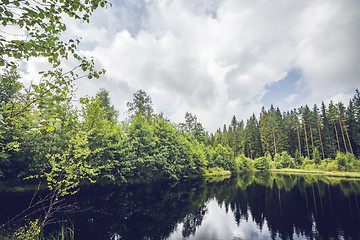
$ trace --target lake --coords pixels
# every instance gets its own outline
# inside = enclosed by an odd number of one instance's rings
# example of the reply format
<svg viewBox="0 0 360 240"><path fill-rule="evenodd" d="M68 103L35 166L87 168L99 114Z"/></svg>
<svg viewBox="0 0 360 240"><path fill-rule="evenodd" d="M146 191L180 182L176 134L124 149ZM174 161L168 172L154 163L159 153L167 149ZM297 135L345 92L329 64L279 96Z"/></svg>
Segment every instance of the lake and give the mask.
<svg viewBox="0 0 360 240"><path fill-rule="evenodd" d="M76 195L68 199L67 203L74 207L71 212L57 216L63 219L71 220L75 230L75 239L211 239L360 239L360 212L359 208L360 194L360 181L309 175L287 175L266 173L254 175L243 175L224 179L190 180L179 182L160 181L150 184L135 184L123 186L99 184L81 187L81 191ZM9 217L27 206L32 197L32 193L28 191L23 193L5 192L0 192L0 221L4 222ZM40 192L38 197L46 193Z"/></svg>

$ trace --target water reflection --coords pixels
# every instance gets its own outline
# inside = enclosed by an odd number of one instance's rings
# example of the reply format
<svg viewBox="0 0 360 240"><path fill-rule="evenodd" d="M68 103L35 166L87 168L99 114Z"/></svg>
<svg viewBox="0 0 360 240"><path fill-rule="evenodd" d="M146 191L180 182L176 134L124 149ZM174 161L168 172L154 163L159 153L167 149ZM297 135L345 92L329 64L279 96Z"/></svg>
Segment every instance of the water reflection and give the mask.
<svg viewBox="0 0 360 240"><path fill-rule="evenodd" d="M360 239L360 213L359 209L360 193L360 181L312 176L269 174L235 176L221 181L196 180L179 183L159 182L152 184L141 184L124 186L104 185L95 185L82 188L79 194L68 200L76 204L79 210L65 217L73 221L75 229L76 239L250 239Z"/></svg>
<svg viewBox="0 0 360 240"><path fill-rule="evenodd" d="M93 186L81 192L76 199L77 204L82 211L73 215L78 239L213 239L340 239L355 239L360 238L360 213L359 208L360 182L311 176L300 176L263 174L257 176L251 175L240 176L220 181L210 182L203 180L185 182L172 185L167 182L159 182L155 184L145 184L122 187L115 187Z"/></svg>

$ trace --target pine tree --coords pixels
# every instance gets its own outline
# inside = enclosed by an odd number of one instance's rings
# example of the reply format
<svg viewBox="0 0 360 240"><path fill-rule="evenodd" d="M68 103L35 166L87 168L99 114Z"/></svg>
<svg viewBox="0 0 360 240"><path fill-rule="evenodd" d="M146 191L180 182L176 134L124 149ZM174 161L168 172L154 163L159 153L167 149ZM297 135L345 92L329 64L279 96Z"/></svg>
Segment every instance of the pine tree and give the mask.
<svg viewBox="0 0 360 240"><path fill-rule="evenodd" d="M317 130L319 138L319 140L322 152L322 158L325 159L325 157L323 143L321 132L321 130L319 118L319 111L316 104L314 104L313 110L313 114L315 122L316 122Z"/></svg>
<svg viewBox="0 0 360 240"><path fill-rule="evenodd" d="M309 138L308 140L310 134L307 133L311 133L307 130L307 125L309 125L310 119L310 110L308 106L306 104L305 107L301 107L300 110L302 119L302 123L304 131L304 137L306 145L307 153L307 154L310 160L311 157L310 156L309 143L308 145L309 140Z"/></svg>
<svg viewBox="0 0 360 240"><path fill-rule="evenodd" d="M321 121L320 126L322 125L323 139L323 142L325 157L334 158L336 157L336 145L334 131L331 131L331 124L329 116L328 117L328 112L324 103L325 102L322 102L321 109Z"/></svg>
<svg viewBox="0 0 360 240"><path fill-rule="evenodd" d="M345 150L346 154L348 152L347 148L347 144L345 139L343 127L342 120L344 117L345 108L343 104L340 101L337 105L339 115L338 113L338 119L341 131L343 143Z"/></svg>
<svg viewBox="0 0 360 240"><path fill-rule="evenodd" d="M246 125L245 132L245 154L247 151L249 157L252 159L257 158L263 156L263 154L260 142L260 134L259 125L256 118L254 114L253 114L248 121Z"/></svg>
<svg viewBox="0 0 360 240"><path fill-rule="evenodd" d="M119 115L117 110L116 112L114 105L111 105L110 103L111 101L109 95L109 91L108 91L105 89L102 88L97 92L96 97L98 97L100 101L100 105L103 109L105 113L105 118L109 121L114 123L117 122L118 115Z"/></svg>
<svg viewBox="0 0 360 240"><path fill-rule="evenodd" d="M244 123L242 119L238 124L237 128L236 129L236 145L234 151L236 155L244 154L245 152L244 153L245 136L244 138L245 134ZM259 144L261 144L261 141L259 141Z"/></svg>
<svg viewBox="0 0 360 240"><path fill-rule="evenodd" d="M353 150L355 155L359 156L360 154L360 93L358 89L356 89L356 93L350 101L349 105L346 112L346 122L348 126L348 132L350 140L351 141Z"/></svg>

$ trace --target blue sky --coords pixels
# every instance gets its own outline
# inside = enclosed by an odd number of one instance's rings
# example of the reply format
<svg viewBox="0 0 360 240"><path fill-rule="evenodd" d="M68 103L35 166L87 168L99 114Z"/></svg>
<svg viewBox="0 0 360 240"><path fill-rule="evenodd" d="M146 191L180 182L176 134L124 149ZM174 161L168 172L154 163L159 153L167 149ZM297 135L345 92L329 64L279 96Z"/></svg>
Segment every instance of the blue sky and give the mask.
<svg viewBox="0 0 360 240"><path fill-rule="evenodd" d="M297 100L302 99L306 97L308 93L302 90L300 81L302 77L302 72L298 69L291 69L284 78L275 83L271 84L270 86L266 87L266 93L261 100L266 108L270 108L271 105L280 107L280 109L286 110L295 106L293 105L300 101Z"/></svg>
<svg viewBox="0 0 360 240"><path fill-rule="evenodd" d="M145 90L152 98L156 112L162 112L174 122L182 122L186 111L194 113L207 129L212 132L225 123L229 123L233 115L240 119L247 120L253 113L258 114L262 106L268 107L272 104L284 111L306 104L320 104L322 100L326 102L330 100L347 102L360 85L360 69L358 65L360 53L360 29L358 25L360 21L360 1L355 0L333 1L324 0L280 1L263 0L253 1L223 0L140 0L117 1L113 0L110 8L100 9L92 17L89 25L67 20L68 30L64 37L82 37L79 53L94 58L98 67L107 69L107 74L99 80L82 80L77 83L77 96L94 95L101 87L109 90L112 101L120 113L120 120L125 119L126 102L130 101L134 92L139 89ZM36 73L45 65L37 59L24 66L25 77L30 80L36 77Z"/></svg>

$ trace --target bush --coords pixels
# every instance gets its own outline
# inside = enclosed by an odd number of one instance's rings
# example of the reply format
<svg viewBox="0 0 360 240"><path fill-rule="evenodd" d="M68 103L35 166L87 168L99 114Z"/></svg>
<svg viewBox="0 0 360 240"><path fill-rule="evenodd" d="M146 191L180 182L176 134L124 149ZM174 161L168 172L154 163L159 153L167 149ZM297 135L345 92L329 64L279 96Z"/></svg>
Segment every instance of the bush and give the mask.
<svg viewBox="0 0 360 240"><path fill-rule="evenodd" d="M295 162L293 158L285 151L283 153L282 151L281 158L280 162L282 167L283 168L294 168L295 166Z"/></svg>
<svg viewBox="0 0 360 240"><path fill-rule="evenodd" d="M348 152L345 156L347 160L347 171L360 171L360 165L359 160L357 160L354 154Z"/></svg>
<svg viewBox="0 0 360 240"><path fill-rule="evenodd" d="M360 169L360 164L359 162L353 154L349 153L343 154L345 153L338 152L336 157L337 165L337 169L340 171L359 171Z"/></svg>
<svg viewBox="0 0 360 240"><path fill-rule="evenodd" d="M234 155L232 150L231 148L227 146L222 146L220 143L215 149L213 157L215 162L216 166L221 167L225 170L228 170L232 172L237 171L236 166L234 159Z"/></svg>
<svg viewBox="0 0 360 240"><path fill-rule="evenodd" d="M296 165L301 166L304 160L304 159L300 154L299 150L296 150L295 152L295 156L294 160Z"/></svg>
<svg viewBox="0 0 360 240"><path fill-rule="evenodd" d="M316 165L317 167L317 169L322 170L327 170L328 166L327 167L328 163L324 162L320 162L322 163Z"/></svg>
<svg viewBox="0 0 360 240"><path fill-rule="evenodd" d="M313 153L313 158L316 165L320 164L321 162L320 152L319 152L317 147L315 147Z"/></svg>
<svg viewBox="0 0 360 240"><path fill-rule="evenodd" d="M239 166L239 170L242 171L247 171L251 170L251 169L253 166L252 161L251 159L246 157L242 154L238 156L237 156L235 160L237 166Z"/></svg>
<svg viewBox="0 0 360 240"><path fill-rule="evenodd" d="M344 154L340 152L338 152L336 157L338 169L340 171L345 171L346 169L347 160Z"/></svg>
<svg viewBox="0 0 360 240"><path fill-rule="evenodd" d="M279 153L276 153L274 156L275 167L278 168L276 169L282 168L281 161L281 157Z"/></svg>
<svg viewBox="0 0 360 240"><path fill-rule="evenodd" d="M310 169L306 167L310 164L311 164L311 163L308 157L302 157L303 159L302 164L302 168L305 169Z"/></svg>
<svg viewBox="0 0 360 240"><path fill-rule="evenodd" d="M327 169L325 170L332 171L336 171L338 168L336 161L330 161L327 165Z"/></svg>
<svg viewBox="0 0 360 240"><path fill-rule="evenodd" d="M270 168L270 162L269 162L267 157L259 157L254 160L254 167L258 170L262 170L260 171L267 170Z"/></svg>

